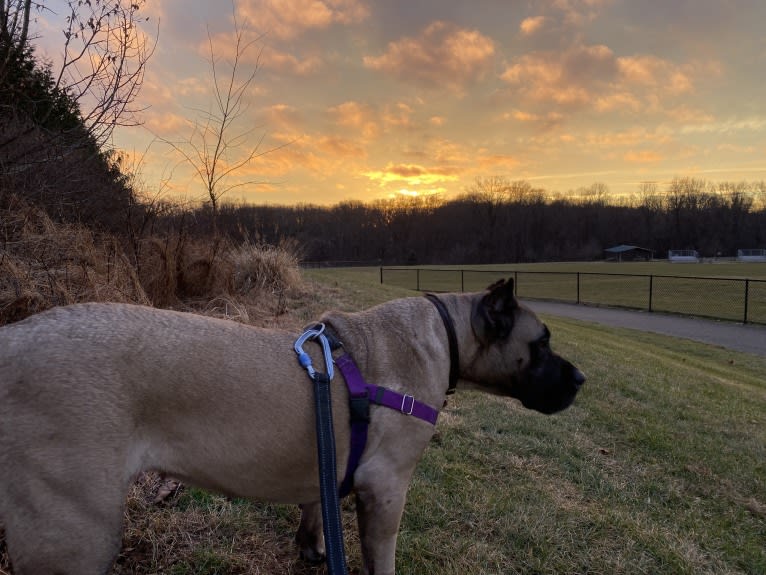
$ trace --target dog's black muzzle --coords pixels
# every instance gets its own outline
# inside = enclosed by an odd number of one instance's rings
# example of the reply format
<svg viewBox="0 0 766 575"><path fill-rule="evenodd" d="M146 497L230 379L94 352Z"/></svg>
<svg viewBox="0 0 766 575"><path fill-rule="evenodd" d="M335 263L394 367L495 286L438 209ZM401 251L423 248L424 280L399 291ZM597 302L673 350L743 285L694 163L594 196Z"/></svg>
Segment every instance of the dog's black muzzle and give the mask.
<svg viewBox="0 0 766 575"><path fill-rule="evenodd" d="M510 394L521 401L525 407L547 414L555 413L564 409L572 404L578 392L586 380L585 375L571 363L554 354L549 354L545 360L532 366L513 383Z"/></svg>

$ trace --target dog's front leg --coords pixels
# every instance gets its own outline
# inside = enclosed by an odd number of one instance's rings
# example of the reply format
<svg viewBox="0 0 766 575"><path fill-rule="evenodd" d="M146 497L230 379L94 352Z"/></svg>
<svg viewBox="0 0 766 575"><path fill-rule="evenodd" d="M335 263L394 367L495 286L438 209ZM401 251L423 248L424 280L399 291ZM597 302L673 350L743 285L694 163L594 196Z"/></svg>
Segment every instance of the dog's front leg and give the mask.
<svg viewBox="0 0 766 575"><path fill-rule="evenodd" d="M325 547L323 531L322 516L321 505L319 501L300 505L301 513L301 518L298 530L295 536L295 540L299 548L300 558L311 563L321 563L325 558Z"/></svg>
<svg viewBox="0 0 766 575"><path fill-rule="evenodd" d="M383 486L369 485L358 485L356 491L356 501L357 517L363 557L363 575L395 575L395 555L398 532L406 497L407 481L403 481L400 487L392 487L389 483L384 490Z"/></svg>

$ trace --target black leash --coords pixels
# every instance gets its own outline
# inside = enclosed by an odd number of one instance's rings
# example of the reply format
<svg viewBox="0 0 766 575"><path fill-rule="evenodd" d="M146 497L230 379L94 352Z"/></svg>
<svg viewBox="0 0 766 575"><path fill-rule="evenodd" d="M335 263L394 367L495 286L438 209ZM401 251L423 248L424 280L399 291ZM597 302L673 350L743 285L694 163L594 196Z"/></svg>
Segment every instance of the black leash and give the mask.
<svg viewBox="0 0 766 575"><path fill-rule="evenodd" d="M335 442L334 438L330 384L333 374L332 359L329 342L324 332L324 325L320 323L317 327L307 330L295 343L294 348L298 356L299 363L305 368L314 384L317 444L319 464L319 479L328 575L347 575L348 571L346 565L343 533L338 490ZM302 346L306 341L318 339L323 349L327 370L326 374L318 372L313 368L310 356L302 350Z"/></svg>

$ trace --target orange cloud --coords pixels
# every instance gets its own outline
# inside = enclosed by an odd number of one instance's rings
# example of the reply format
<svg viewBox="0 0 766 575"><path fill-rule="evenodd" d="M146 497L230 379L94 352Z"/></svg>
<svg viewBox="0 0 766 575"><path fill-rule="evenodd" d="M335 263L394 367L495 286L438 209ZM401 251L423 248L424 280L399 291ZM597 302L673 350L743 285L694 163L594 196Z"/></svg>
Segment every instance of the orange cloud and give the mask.
<svg viewBox="0 0 766 575"><path fill-rule="evenodd" d="M151 102L153 108L174 105L178 100L175 90L169 84L167 77L150 67L147 73L143 84L141 88L141 99L147 102Z"/></svg>
<svg viewBox="0 0 766 575"><path fill-rule="evenodd" d="M615 111L624 111L629 110L633 112L637 112L641 110L643 106L641 99L634 94L624 90L621 91L616 88L613 90L604 92L597 96L593 103L595 110L600 112Z"/></svg>
<svg viewBox="0 0 766 575"><path fill-rule="evenodd" d="M720 74L720 66L715 62L691 62L680 65L652 55L638 55L617 57L609 47L602 45L574 45L562 51L535 52L524 55L507 64L500 77L508 85L512 95L522 97L529 108L552 104L571 109L587 108L599 113L617 112L621 114L647 112L672 114L671 110L678 107L679 96L687 97L694 92L696 78ZM518 115L517 120L525 120Z"/></svg>
<svg viewBox="0 0 766 575"><path fill-rule="evenodd" d="M350 25L364 21L369 15L369 9L361 0L245 0L239 3L238 10L249 24L267 34L282 39L291 39L309 30L316 29L325 29L334 24Z"/></svg>
<svg viewBox="0 0 766 575"><path fill-rule="evenodd" d="M571 25L580 26L597 18L601 7L611 3L613 0L553 0L552 6L563 12L566 22Z"/></svg>
<svg viewBox="0 0 766 575"><path fill-rule="evenodd" d="M409 186L426 185L431 185L442 182L457 181L459 177L460 170L454 167L448 166L426 167L414 164L395 164L389 163L383 171L368 171L363 174L371 180L379 182L381 186L387 184L397 182L403 182Z"/></svg>
<svg viewBox="0 0 766 575"><path fill-rule="evenodd" d="M175 113L168 113L160 114L154 113L149 115L146 119L145 125L151 133L163 136L169 136L180 132L188 128L190 124L189 120Z"/></svg>
<svg viewBox="0 0 766 575"><path fill-rule="evenodd" d="M444 87L455 90L460 90L465 86L480 79L489 69L495 53L494 41L475 30L465 29L444 21L436 21L428 26L418 38L405 38L389 43L386 52L379 56L364 56L363 61L365 66L370 69L386 72L404 81L412 81L428 87Z"/></svg>
<svg viewBox="0 0 766 575"><path fill-rule="evenodd" d="M338 125L352 128L360 131L362 136L366 138L372 138L378 135L379 129L375 116L374 110L371 106L354 101L347 101L337 106L331 107L327 111L332 120Z"/></svg>
<svg viewBox="0 0 766 575"><path fill-rule="evenodd" d="M333 157L334 160L342 160L352 158L362 158L366 157L366 152L364 148L352 140L336 136L321 136L316 139L316 149L325 154Z"/></svg>
<svg viewBox="0 0 766 575"><path fill-rule="evenodd" d="M614 78L616 71L613 52L607 47L602 45L576 46L564 52L548 52L528 54L520 57L501 74L501 79L517 90L522 95L536 102L547 101L563 105L584 105L592 100L591 86L609 82Z"/></svg>
<svg viewBox="0 0 766 575"><path fill-rule="evenodd" d="M535 33L540 30L543 26L546 20L544 16L538 16L536 17L532 17L526 18L521 22L520 26L520 30L523 35L531 35Z"/></svg>
<svg viewBox="0 0 766 575"><path fill-rule="evenodd" d="M262 143L261 150L264 154L258 158L244 170L241 171L241 175L277 177L303 169L312 173L312 177L322 179L336 175L339 170L349 170L349 162L366 158L366 150L358 143L349 139L333 135L297 133L288 131L271 134L268 142Z"/></svg>
<svg viewBox="0 0 766 575"><path fill-rule="evenodd" d="M276 129L283 130L291 130L296 131L305 122L299 110L289 105L280 103L269 106L262 111L260 115L264 118L265 126L272 130Z"/></svg>
<svg viewBox="0 0 766 575"><path fill-rule="evenodd" d="M413 126L412 116L414 112L412 107L405 103L400 102L393 106L388 106L384 115L383 118L384 123L389 127L408 128L412 128Z"/></svg>
<svg viewBox="0 0 766 575"><path fill-rule="evenodd" d="M317 56L310 56L301 59L289 53L279 51L271 47L265 48L259 63L265 69L284 75L307 76L319 72L323 65L322 59Z"/></svg>
<svg viewBox="0 0 766 575"><path fill-rule="evenodd" d="M680 68L667 61L653 56L642 55L638 56L619 58L617 62L621 76L627 83L655 88L659 87L672 94L681 94L691 91L693 87L693 83L689 75Z"/></svg>

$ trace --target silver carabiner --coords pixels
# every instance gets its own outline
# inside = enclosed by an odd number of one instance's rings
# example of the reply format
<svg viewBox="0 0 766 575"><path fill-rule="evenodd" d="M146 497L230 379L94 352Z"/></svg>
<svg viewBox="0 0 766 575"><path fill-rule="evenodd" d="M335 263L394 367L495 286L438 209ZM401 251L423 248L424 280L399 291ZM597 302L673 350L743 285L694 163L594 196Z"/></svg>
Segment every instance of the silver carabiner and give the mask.
<svg viewBox="0 0 766 575"><path fill-rule="evenodd" d="M298 360L301 366L305 368L313 381L316 371L312 364L311 358L303 349L303 344L309 340L313 340L318 338L321 345L324 357L328 379L332 380L334 373L332 355L328 339L324 334L325 326L322 322L315 327L307 329L296 341L294 345L294 350L298 356Z"/></svg>

